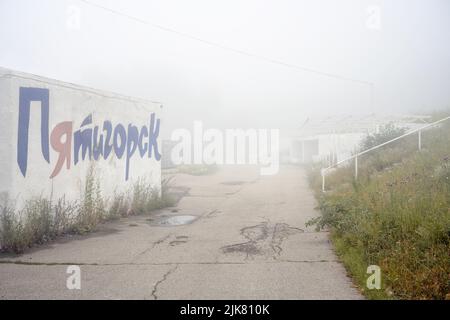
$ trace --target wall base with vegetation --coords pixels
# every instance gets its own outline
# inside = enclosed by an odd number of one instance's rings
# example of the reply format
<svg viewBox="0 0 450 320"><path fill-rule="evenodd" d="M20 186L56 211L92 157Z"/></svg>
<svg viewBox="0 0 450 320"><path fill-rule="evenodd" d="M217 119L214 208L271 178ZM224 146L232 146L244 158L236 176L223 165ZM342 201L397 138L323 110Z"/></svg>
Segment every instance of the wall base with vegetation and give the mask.
<svg viewBox="0 0 450 320"><path fill-rule="evenodd" d="M162 185L161 186L160 111L161 107L159 103L119 95L6 69L0 67L0 120L2 124L0 136L0 210L0 249L19 252L34 243L44 242L59 234L71 231L82 232L89 230L99 222L113 216L121 216L132 211L138 213L160 204Z"/></svg>

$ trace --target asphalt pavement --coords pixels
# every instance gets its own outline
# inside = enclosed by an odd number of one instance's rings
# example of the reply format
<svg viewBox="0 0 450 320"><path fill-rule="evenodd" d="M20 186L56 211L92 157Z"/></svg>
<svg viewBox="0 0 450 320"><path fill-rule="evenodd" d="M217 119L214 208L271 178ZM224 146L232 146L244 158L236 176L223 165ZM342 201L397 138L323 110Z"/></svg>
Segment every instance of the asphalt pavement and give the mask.
<svg viewBox="0 0 450 320"><path fill-rule="evenodd" d="M258 168L249 166L224 167L212 175L198 176L175 174L173 190L184 194L176 206L140 216L134 216L103 224L96 232L82 236L67 236L46 245L34 248L21 255L0 255L0 298L5 299L362 299L334 253L327 232L316 232L312 227L305 228L305 222L319 214L315 208L316 202L307 182L304 170L295 166L282 166L278 175L260 177ZM67 273L67 267L76 264L80 269L80 289L68 289L67 280L72 275Z"/></svg>

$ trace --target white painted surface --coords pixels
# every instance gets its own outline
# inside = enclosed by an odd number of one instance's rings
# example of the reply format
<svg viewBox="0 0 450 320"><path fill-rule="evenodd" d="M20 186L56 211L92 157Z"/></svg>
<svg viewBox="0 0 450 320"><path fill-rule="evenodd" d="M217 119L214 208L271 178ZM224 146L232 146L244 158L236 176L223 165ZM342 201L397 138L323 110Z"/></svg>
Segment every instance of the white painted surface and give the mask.
<svg viewBox="0 0 450 320"><path fill-rule="evenodd" d="M154 149L151 157L145 155L141 158L138 148L130 158L129 177L126 182L125 176L126 150L122 158L118 159L113 149L107 158L101 157L95 161L87 158L74 165L74 132L80 129L81 122L92 113L92 124L82 128L92 128L99 125L99 133L103 132L103 121L110 120L113 128L120 123L127 129L129 124L135 125L140 131L143 126L149 127L150 113L155 113L155 120L160 118L161 103L136 99L105 92L0 68L0 195L3 200L8 199L13 200L19 208L24 200L40 196L50 197L54 199L64 196L68 199L78 199L82 193L89 168L92 162L102 191L102 195L107 199L113 195L115 191L119 192L128 188L140 177L147 179L150 183L159 188L161 184L161 171L160 160L155 159ZM49 138L56 124L65 121L72 121L72 139L70 169L67 169L65 163L57 176L50 178L58 159L58 154L49 142L50 164L45 160L41 151L41 136L40 132L41 120L41 102L32 102L30 112L27 170L24 177L17 161L18 146L19 96L20 87L31 87L49 89ZM161 144L158 134L157 145L161 154Z"/></svg>
<svg viewBox="0 0 450 320"><path fill-rule="evenodd" d="M366 134L362 133L345 133L341 134L324 134L318 136L319 142L319 153L317 156L313 157L315 161L319 161L326 158L328 156L333 153L336 155L336 161L339 161L345 158L350 156L357 150Z"/></svg>
<svg viewBox="0 0 450 320"><path fill-rule="evenodd" d="M310 119L296 132L291 133L289 149L289 162L294 163L301 163L325 161L329 165L347 158L354 154L360 147L362 140L369 135L379 132L380 127L392 123L397 127L412 130L416 129L424 125L424 121L430 117L426 116L402 115L377 115L373 114L365 116L342 116L336 117L332 116L321 119ZM302 159L301 145L303 141L317 141L318 145L318 151L314 154L308 154Z"/></svg>
<svg viewBox="0 0 450 320"><path fill-rule="evenodd" d="M355 152L362 140L367 135L362 133L343 133L341 134L322 134L301 138L293 139L291 143L290 156L291 154L291 162L298 163L311 162L306 159L310 159L314 162L321 161L331 157L336 157L335 161L338 161L350 156ZM318 149L316 154L305 154L304 158L303 160L301 149L297 147L301 146L302 141L317 141Z"/></svg>

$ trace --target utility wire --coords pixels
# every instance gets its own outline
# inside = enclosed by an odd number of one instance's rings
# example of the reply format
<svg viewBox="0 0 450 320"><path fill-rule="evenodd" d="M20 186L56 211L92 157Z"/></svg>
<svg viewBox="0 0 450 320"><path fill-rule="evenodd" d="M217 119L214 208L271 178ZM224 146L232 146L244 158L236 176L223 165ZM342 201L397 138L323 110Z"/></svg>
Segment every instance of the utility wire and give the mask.
<svg viewBox="0 0 450 320"><path fill-rule="evenodd" d="M78 0L90 6L98 8L116 15L124 17L142 24L147 25L160 30L178 35L178 36L193 40L207 45L245 56L255 58L274 64L280 65L286 67L295 69L310 73L341 80L370 86L371 93L373 89L373 83L363 80L356 79L332 73L325 72L301 66L264 56L227 46L211 41L207 40L170 28L127 14L86 0Z"/></svg>

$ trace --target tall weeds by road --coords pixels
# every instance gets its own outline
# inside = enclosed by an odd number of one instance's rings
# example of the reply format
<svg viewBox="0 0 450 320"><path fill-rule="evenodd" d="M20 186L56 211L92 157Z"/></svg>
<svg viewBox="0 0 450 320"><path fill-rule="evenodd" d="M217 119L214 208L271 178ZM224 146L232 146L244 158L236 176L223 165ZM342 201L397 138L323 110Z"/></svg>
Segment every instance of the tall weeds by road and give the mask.
<svg viewBox="0 0 450 320"><path fill-rule="evenodd" d="M427 130L422 133L423 149L419 152L417 148L417 136L413 136L365 155L359 159L359 170L358 181L353 178L353 165L340 168L327 175L327 192L322 195L319 168L313 168L310 173L310 181L316 192L322 216L309 222L316 225L318 229L330 228L337 253L360 286L362 291L370 298L427 299L450 299L450 125L445 123L438 128ZM370 290L366 289L367 269L368 265L379 265L382 272L382 290Z"/></svg>
<svg viewBox="0 0 450 320"><path fill-rule="evenodd" d="M173 205L175 200L168 194L171 179L163 179L161 189L156 188L144 179L139 179L128 191L116 193L111 199L105 200L102 195L99 182L95 177L95 170L91 167L86 178L84 190L79 200L75 201L67 201L64 197L54 201L41 197L27 200L22 210L15 210L13 204L7 201L0 204L0 251L7 252L21 253L31 246L44 243L64 234L83 234L94 230L100 223L134 214L144 214L149 213L153 210Z"/></svg>

